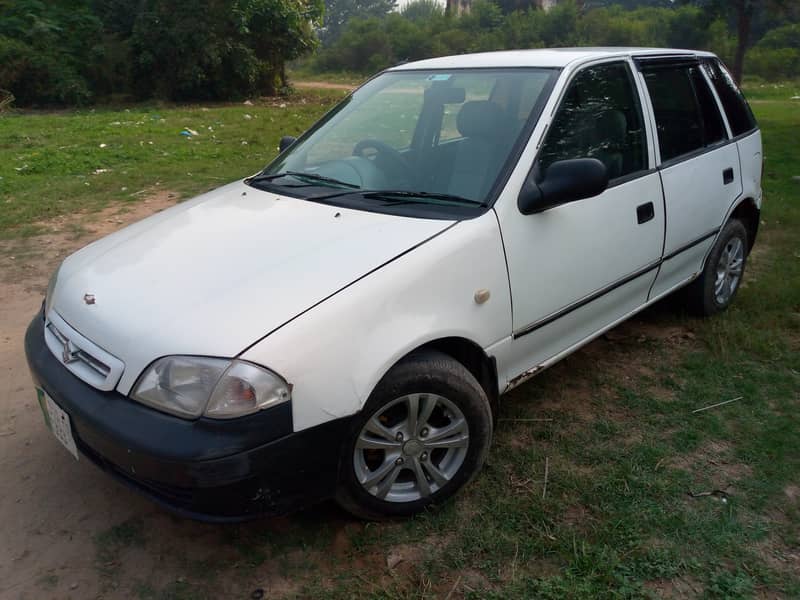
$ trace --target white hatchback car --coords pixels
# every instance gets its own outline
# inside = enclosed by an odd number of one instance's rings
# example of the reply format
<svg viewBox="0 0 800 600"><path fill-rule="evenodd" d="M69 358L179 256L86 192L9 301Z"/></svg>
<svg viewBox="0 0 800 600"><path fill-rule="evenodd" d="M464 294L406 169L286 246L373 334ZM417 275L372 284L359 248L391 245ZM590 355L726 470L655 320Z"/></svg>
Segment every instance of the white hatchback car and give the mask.
<svg viewBox="0 0 800 600"><path fill-rule="evenodd" d="M707 315L726 309L736 294L760 222L762 139L749 107L720 61L708 52L621 48L515 51L440 58L394 67L372 78L296 140L284 137L281 154L261 173L183 203L96 242L67 258L53 277L41 312L27 330L26 350L46 421L76 458L82 455L167 507L194 518L224 520L286 511L332 496L354 514L369 518L409 515L450 497L479 472L489 450L497 397L679 287L692 309Z"/></svg>

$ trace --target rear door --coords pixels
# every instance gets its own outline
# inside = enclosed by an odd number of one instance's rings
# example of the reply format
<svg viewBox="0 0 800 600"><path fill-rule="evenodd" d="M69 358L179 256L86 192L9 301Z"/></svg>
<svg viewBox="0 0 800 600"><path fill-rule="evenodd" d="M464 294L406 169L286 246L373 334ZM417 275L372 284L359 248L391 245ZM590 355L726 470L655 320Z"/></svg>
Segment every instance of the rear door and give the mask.
<svg viewBox="0 0 800 600"><path fill-rule="evenodd" d="M655 298L695 277L700 272L705 257L722 225L729 208L742 191L740 165L736 143L730 143L730 136L719 109L719 104L697 59L684 59L638 61L640 72L648 92L656 132L660 174L664 191L666 226L663 262L649 297Z"/></svg>

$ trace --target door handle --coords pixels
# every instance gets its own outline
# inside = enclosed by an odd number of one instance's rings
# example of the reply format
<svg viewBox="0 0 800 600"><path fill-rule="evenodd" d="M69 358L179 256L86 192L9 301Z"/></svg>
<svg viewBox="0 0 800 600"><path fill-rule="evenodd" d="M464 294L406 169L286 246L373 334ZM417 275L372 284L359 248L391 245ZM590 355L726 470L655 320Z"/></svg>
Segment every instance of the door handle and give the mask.
<svg viewBox="0 0 800 600"><path fill-rule="evenodd" d="M649 221L653 219L655 215L653 202L648 202L638 206L636 210L637 214L637 220L638 224L642 224Z"/></svg>
<svg viewBox="0 0 800 600"><path fill-rule="evenodd" d="M734 180L734 172L733 168L728 168L723 171L723 181L724 185L731 184Z"/></svg>

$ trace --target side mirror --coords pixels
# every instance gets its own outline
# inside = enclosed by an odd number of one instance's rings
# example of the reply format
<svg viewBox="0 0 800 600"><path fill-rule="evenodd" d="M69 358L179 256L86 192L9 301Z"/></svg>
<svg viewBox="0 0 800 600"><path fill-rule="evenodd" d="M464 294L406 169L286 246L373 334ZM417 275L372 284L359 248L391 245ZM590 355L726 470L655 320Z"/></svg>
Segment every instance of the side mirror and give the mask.
<svg viewBox="0 0 800 600"><path fill-rule="evenodd" d="M279 151L282 153L293 144L296 140L296 138L292 136L283 136L279 143Z"/></svg>
<svg viewBox="0 0 800 600"><path fill-rule="evenodd" d="M536 170L528 177L519 194L518 205L520 212L527 215L541 212L558 205L595 196L603 192L608 187L608 174L605 165L596 158L581 158L554 162L547 169L541 181L537 181Z"/></svg>

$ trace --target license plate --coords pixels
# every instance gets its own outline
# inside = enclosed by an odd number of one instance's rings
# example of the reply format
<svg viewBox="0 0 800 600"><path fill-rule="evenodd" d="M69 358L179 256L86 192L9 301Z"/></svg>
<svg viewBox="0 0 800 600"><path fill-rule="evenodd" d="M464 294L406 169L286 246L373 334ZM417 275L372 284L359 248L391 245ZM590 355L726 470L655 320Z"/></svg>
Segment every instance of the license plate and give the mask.
<svg viewBox="0 0 800 600"><path fill-rule="evenodd" d="M78 455L77 448L73 437L70 419L69 415L58 406L54 400L41 389L37 388L36 390L39 403L43 413L46 424L53 434L72 455L78 461Z"/></svg>

